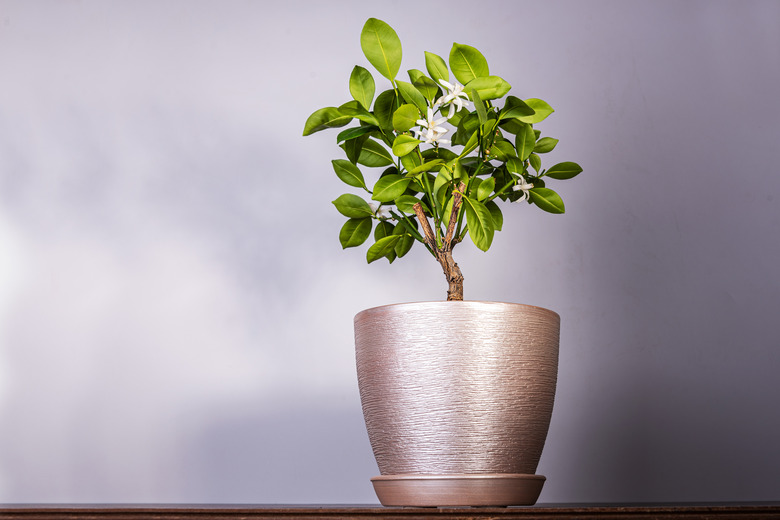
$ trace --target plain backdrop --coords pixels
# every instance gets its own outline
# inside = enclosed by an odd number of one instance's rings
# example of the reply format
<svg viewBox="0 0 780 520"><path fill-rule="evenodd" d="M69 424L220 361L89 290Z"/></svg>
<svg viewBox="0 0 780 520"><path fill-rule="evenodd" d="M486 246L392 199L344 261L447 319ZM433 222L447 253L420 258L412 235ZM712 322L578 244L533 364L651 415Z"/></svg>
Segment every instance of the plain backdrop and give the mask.
<svg viewBox="0 0 780 520"><path fill-rule="evenodd" d="M585 170L577 179L554 184L566 203L567 215L551 215L521 203L504 207L505 224L487 255L466 242L454 251L466 277L466 299L527 303L551 308L562 315L559 385L549 436L538 472L548 477L540 502L777 500L780 496L780 274L780 3L775 1L446 1L49 1L0 1L0 502L376 503L369 479L378 473L364 429L354 370L352 317L363 308L390 303L446 298L446 285L438 265L419 247L394 264L365 262L365 248L342 251L337 238L343 219L329 202L351 189L337 181L329 161L342 156L333 132L302 138L303 123L314 110L350 100L347 80L355 63L369 67L359 48L359 31L370 16L393 25L405 46L402 70L424 67L424 50L447 56L453 41L478 47L520 98L540 97L557 109L538 129L561 140L548 161L577 160Z"/></svg>

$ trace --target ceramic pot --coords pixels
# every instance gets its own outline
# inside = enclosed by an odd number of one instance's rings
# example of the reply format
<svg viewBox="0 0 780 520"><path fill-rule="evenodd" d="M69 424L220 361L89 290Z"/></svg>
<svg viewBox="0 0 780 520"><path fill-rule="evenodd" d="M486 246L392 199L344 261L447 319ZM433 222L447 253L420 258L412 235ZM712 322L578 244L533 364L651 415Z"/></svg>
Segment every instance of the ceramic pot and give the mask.
<svg viewBox="0 0 780 520"><path fill-rule="evenodd" d="M557 376L560 318L555 312L537 307L510 303L444 301L390 305L364 310L355 316L356 360L361 401L368 434L381 475L371 479L381 504L388 506L491 506L530 505L536 502L546 477L534 474L543 449L552 412Z"/></svg>

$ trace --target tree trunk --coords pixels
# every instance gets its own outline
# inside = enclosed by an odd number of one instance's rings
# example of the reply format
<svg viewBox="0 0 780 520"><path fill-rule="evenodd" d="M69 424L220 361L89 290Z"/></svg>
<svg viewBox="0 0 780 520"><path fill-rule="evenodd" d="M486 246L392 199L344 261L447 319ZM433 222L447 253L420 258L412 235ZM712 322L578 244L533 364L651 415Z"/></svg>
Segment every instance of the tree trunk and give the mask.
<svg viewBox="0 0 780 520"><path fill-rule="evenodd" d="M466 187L464 183L460 183L458 190L453 190L453 204L450 219L442 245L438 247L433 231L420 203L416 203L413 208L416 215L422 226L426 242L440 264L448 283L447 301L463 301L463 284L464 278L452 255L452 249L458 243L458 238L453 235L457 222L457 217L462 199L462 193Z"/></svg>
<svg viewBox="0 0 780 520"><path fill-rule="evenodd" d="M442 266L446 278L449 286L447 296L447 301L463 301L463 284L464 278L459 267L453 258L451 251L445 251L437 254L437 258Z"/></svg>

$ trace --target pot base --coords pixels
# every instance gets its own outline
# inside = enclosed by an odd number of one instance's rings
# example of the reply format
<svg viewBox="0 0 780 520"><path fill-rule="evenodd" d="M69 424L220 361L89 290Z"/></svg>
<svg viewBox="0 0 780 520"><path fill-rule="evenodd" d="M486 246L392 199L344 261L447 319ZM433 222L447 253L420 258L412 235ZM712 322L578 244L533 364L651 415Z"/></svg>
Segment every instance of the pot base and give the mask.
<svg viewBox="0 0 780 520"><path fill-rule="evenodd" d="M382 475L371 479L376 493L383 506L441 507L470 506L474 507L532 505L536 503L546 478L540 475L518 474L468 474L446 475Z"/></svg>

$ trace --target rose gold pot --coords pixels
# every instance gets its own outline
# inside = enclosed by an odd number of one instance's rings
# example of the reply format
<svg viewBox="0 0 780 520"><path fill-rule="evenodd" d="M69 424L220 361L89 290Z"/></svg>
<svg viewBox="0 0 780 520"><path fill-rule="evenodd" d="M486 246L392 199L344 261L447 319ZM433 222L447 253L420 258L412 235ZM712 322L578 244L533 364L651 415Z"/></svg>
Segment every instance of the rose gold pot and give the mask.
<svg viewBox="0 0 780 520"><path fill-rule="evenodd" d="M359 387L366 426L381 476L371 479L379 499L384 506L489 506L534 505L546 478L535 473L546 438L553 405L557 375L560 316L548 309L518 304L483 302L441 302L390 305L364 310L355 316L356 357Z"/></svg>

